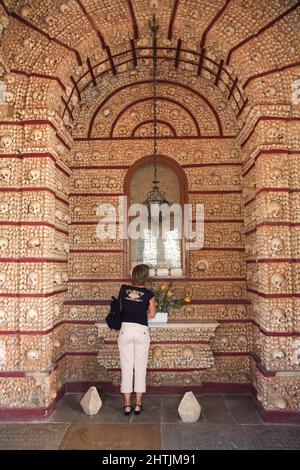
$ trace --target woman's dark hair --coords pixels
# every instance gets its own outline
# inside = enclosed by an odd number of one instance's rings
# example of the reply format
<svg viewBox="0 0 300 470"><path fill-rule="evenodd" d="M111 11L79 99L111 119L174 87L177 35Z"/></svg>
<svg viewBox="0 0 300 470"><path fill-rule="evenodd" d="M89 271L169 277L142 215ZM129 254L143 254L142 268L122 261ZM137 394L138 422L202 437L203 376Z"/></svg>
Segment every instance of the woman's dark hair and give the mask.
<svg viewBox="0 0 300 470"><path fill-rule="evenodd" d="M143 285L148 281L149 277L149 268L148 266L144 264L140 264L140 265L135 266L132 271L132 284L137 286L139 285Z"/></svg>

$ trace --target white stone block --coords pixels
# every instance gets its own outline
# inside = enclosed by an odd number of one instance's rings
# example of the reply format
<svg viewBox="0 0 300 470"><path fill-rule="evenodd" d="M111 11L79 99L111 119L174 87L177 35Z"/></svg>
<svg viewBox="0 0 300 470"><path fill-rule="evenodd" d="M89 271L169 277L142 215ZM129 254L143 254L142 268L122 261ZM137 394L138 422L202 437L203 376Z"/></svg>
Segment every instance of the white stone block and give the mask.
<svg viewBox="0 0 300 470"><path fill-rule="evenodd" d="M97 414L100 409L102 405L102 401L98 393L97 389L93 386L94 387L90 387L80 402L84 412L88 415L92 415Z"/></svg>
<svg viewBox="0 0 300 470"><path fill-rule="evenodd" d="M186 392L181 401L178 408L178 412L183 422L195 422L199 419L201 411L201 407L195 396L193 392L189 391L191 392Z"/></svg>

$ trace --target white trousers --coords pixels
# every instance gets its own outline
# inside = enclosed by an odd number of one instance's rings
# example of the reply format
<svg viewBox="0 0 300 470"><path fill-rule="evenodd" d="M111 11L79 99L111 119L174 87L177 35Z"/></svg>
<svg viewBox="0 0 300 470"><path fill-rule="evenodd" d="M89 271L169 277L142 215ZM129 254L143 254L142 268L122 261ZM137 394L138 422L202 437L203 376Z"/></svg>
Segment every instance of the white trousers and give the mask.
<svg viewBox="0 0 300 470"><path fill-rule="evenodd" d="M135 323L129 323L123 322L118 339L122 377L121 384L121 393L131 393L133 390L133 377L134 379L134 392L139 393L146 393L146 374L150 342L149 327Z"/></svg>

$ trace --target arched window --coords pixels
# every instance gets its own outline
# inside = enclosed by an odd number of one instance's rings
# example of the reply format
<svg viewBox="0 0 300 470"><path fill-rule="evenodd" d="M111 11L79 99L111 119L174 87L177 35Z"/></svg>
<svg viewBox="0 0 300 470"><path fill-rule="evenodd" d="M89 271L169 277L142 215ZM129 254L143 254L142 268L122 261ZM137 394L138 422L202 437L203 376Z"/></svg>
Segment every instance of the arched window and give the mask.
<svg viewBox="0 0 300 470"><path fill-rule="evenodd" d="M142 229L143 236L136 240L128 238L127 245L128 259L127 257L128 275L135 265L142 263L147 264L150 268L150 272L151 276L160 277L180 277L186 274L186 260L182 227L183 207L186 197L186 185L185 174L178 164L172 160L166 157L158 157L158 175L160 190L164 191L170 206L174 204L182 210L175 212L171 210L170 224L168 225L165 221L147 222L147 226ZM153 173L153 165L151 157L146 157L135 164L129 171L127 175L125 189L128 199L128 205L144 202L148 192L152 189ZM128 219L129 225L132 219Z"/></svg>

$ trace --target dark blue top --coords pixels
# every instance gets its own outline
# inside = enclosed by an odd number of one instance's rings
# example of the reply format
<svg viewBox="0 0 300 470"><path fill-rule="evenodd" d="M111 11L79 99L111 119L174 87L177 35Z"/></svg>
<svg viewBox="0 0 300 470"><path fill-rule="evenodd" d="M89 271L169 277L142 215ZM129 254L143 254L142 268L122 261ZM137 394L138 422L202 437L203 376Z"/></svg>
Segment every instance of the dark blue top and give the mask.
<svg viewBox="0 0 300 470"><path fill-rule="evenodd" d="M120 290L120 296L122 308L122 322L136 323L147 326L148 324L148 319L147 314L149 306L150 299L154 297L153 292L146 288L143 288L130 285L123 285Z"/></svg>

